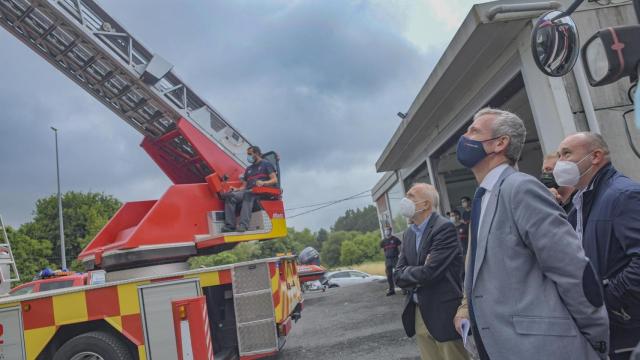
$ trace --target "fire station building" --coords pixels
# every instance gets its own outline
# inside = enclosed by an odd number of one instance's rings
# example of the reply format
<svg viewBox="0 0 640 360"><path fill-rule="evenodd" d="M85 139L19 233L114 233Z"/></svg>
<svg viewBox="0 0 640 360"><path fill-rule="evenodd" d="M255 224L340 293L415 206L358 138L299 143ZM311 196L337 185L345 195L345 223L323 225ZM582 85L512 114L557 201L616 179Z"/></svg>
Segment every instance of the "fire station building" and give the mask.
<svg viewBox="0 0 640 360"><path fill-rule="evenodd" d="M519 170L539 177L544 154L554 152L559 144L566 136L579 131L591 131L601 133L610 146L614 165L630 177L640 180L640 160L634 155L628 137L640 148L640 135L633 123L633 117L623 118L622 113L631 108L627 93L630 85L626 79L610 85L596 88L589 86L580 58L571 73L561 78L545 76L536 66L531 49L531 33L534 22L544 11L508 13L509 5L531 3L531 0L510 0L492 2L473 6L397 128L376 163L376 170L384 174L372 191L381 224L393 223L395 233L407 227L398 210L399 201L413 182L426 182L435 185L441 195L441 212L445 212L458 207L462 196L473 196L477 184L472 173L457 162L455 152L458 139L470 124L475 112L486 106L505 109L517 114L524 120L527 130L525 147L519 165ZM585 2L572 16L577 26L582 44L598 30L605 27L637 23L632 4ZM545 3L550 11L560 5L565 9L571 1L562 0ZM626 134L625 120L630 132L630 136Z"/></svg>

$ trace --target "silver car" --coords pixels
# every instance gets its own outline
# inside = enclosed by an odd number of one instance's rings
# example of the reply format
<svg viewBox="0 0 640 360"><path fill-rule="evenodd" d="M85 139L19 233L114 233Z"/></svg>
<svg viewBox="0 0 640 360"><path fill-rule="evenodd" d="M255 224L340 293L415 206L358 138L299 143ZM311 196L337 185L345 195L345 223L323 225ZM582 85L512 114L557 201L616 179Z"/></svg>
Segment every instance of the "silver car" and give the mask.
<svg viewBox="0 0 640 360"><path fill-rule="evenodd" d="M386 277L377 275L371 275L360 271L354 270L341 270L327 273L321 280L322 284L323 284L330 288L347 286L352 285L373 282L382 280L386 280Z"/></svg>

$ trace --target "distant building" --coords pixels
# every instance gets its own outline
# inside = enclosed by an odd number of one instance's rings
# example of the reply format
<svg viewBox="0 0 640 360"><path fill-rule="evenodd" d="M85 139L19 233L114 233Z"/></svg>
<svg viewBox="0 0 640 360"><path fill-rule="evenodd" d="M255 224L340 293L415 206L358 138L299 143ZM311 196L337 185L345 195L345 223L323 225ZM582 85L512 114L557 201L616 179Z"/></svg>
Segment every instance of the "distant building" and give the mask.
<svg viewBox="0 0 640 360"><path fill-rule="evenodd" d="M471 10L417 96L376 163L376 170L384 174L372 191L381 224L394 221L396 232L406 228L406 222L398 214L398 203L412 183L423 182L434 184L441 194L441 209L443 213L459 206L461 196L472 196L477 185L472 173L457 163L455 149L459 137L469 125L475 112L486 106L502 108L518 114L525 122L527 129L526 144L518 166L521 171L538 176L544 154L555 150L563 137L578 131L593 131L601 133L610 145L615 166L631 177L640 179L640 160L633 155L625 134L622 112L628 109L630 102L626 95L630 83L626 80L605 87L593 88L588 85L580 59L571 73L562 78L547 77L536 68L531 51L531 34L533 22L544 12L499 14L491 21L488 15L500 5L533 2L529 0L510 0L475 5ZM593 2L584 2L572 16L576 23L583 43L600 28L637 23L632 5L599 5ZM640 134L629 119L632 136L640 148ZM564 8L572 1L560 0Z"/></svg>

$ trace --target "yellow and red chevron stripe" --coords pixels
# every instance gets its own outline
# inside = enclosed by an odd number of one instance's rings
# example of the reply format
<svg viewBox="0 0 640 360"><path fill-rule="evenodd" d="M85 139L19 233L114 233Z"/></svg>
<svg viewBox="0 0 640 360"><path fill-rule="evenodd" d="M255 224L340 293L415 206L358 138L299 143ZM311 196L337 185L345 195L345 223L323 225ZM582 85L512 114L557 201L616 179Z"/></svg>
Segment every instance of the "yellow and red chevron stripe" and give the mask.
<svg viewBox="0 0 640 360"><path fill-rule="evenodd" d="M277 324L282 324L287 320L295 307L302 299L300 288L299 280L297 276L295 261L292 259L284 259L277 263L270 263L269 266L272 285L272 292L275 316L275 320Z"/></svg>
<svg viewBox="0 0 640 360"><path fill-rule="evenodd" d="M81 291L68 292L26 300L19 303L3 303L0 308L21 306L27 359L35 359L50 341L61 326L99 320L105 321L135 344L138 348L139 358L142 360L146 359L138 293L138 287L154 282L169 281L185 278L198 278L202 287L226 284L230 284L232 280L231 270L225 269L155 279L122 283L111 286L103 286Z"/></svg>

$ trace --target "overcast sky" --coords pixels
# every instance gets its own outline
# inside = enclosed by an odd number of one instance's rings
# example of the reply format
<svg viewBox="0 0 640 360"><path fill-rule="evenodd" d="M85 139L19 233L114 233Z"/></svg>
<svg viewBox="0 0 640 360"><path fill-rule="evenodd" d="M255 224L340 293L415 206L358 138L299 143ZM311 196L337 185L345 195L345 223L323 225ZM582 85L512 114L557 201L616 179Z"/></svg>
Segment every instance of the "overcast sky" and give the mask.
<svg viewBox="0 0 640 360"><path fill-rule="evenodd" d="M100 2L103 7L149 49L174 64L174 71L212 105L253 143L280 153L286 209L337 199L370 189L380 177L374 164L399 122L397 111L406 111L474 1L468 0L291 1L208 1L110 0ZM140 147L141 135L7 32L0 28L0 213L8 224L16 226L30 220L36 200L56 192L54 140L50 125L59 128L62 191L96 191L111 194L123 201L154 199L162 195L171 183ZM369 197L347 202L289 220L288 224L298 229L328 227L348 208L364 207L372 203Z"/></svg>

